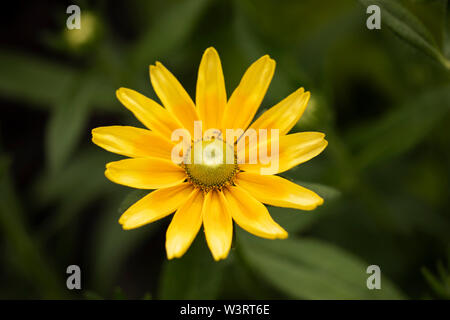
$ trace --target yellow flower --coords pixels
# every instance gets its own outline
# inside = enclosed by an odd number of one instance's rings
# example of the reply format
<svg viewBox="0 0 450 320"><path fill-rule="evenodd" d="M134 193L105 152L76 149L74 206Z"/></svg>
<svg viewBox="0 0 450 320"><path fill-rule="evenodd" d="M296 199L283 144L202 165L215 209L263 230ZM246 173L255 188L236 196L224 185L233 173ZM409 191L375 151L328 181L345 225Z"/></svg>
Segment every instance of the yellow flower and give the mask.
<svg viewBox="0 0 450 320"><path fill-rule="evenodd" d="M168 258L180 257L186 252L203 224L206 239L215 261L226 258L231 246L233 230L233 219L240 227L253 234L267 239L287 238L287 232L273 220L263 203L275 206L311 210L323 203L323 199L315 193L276 175L310 159L322 152L328 143L321 132L306 132L287 134L297 122L306 108L310 95L302 87L265 112L249 127L252 120L262 101L274 73L275 61L266 55L254 62L245 73L238 86L227 101L223 74L219 56L214 48L208 48L204 53L199 68L195 104L176 78L160 63L150 66L150 78L154 89L164 107L135 91L124 88L117 89L117 97L148 129L144 129L127 126L112 126L95 128L92 132L92 142L107 150L130 158L108 163L105 172L106 177L116 183L139 189L156 189L130 207L120 218L119 223L126 229L133 229L160 219L175 212L166 234L166 249ZM176 144L171 134L180 128L186 128L191 137L196 135L195 121L202 121L202 134L208 129L219 128L205 140L189 140L187 149L180 150L182 162L177 164L173 160L173 151ZM267 148L278 143L277 167L266 163L246 161L251 150L262 150L263 146ZM257 132L257 144L253 145L245 139L244 147L237 147L239 139L229 140L224 138L226 129L239 129ZM281 136L264 140L259 129L278 129ZM213 151L199 162L195 160L196 149L208 149ZM225 161L225 155L229 149L234 158L231 162Z"/></svg>

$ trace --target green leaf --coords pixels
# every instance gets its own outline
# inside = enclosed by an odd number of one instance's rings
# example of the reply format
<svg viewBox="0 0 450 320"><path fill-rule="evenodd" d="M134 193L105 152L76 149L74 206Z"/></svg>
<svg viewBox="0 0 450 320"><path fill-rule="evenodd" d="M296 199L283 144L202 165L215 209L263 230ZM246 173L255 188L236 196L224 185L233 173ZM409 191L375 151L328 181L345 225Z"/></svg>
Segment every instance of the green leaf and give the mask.
<svg viewBox="0 0 450 320"><path fill-rule="evenodd" d="M379 163L401 154L411 149L419 143L429 134L431 130L450 110L450 86L443 86L445 87L436 88L422 94L418 94L401 106L392 110L371 124L352 130L348 135L348 140L354 149L362 150L355 155L356 159L355 163L361 168L365 168Z"/></svg>
<svg viewBox="0 0 450 320"><path fill-rule="evenodd" d="M224 271L227 260L223 261L215 262L212 257L206 245L206 241L204 237L197 236L197 238L182 258L170 260L166 260L163 266L162 276L160 278L159 295L159 299L216 299L218 295Z"/></svg>
<svg viewBox="0 0 450 320"><path fill-rule="evenodd" d="M425 267L421 269L421 271L427 282L434 292L437 295L443 298L444 299L450 299L450 293L448 289L426 268Z"/></svg>
<svg viewBox="0 0 450 320"><path fill-rule="evenodd" d="M132 62L138 68L142 68L142 66L147 66L159 57L170 51L180 47L193 30L194 25L210 0L188 0L174 4L168 9L161 14L158 18L154 20L132 50Z"/></svg>
<svg viewBox="0 0 450 320"><path fill-rule="evenodd" d="M382 273L381 278L381 290L369 290L366 285L367 278L366 269L370 265L339 248L318 240L292 237L285 240L263 240L242 232L238 236L239 243L242 247L243 255L252 269L276 288L293 298L300 299L399 299L403 298L402 294L396 289Z"/></svg>
<svg viewBox="0 0 450 320"><path fill-rule="evenodd" d="M410 44L441 63L445 68L450 69L450 61L445 58L441 52L439 47L435 39L427 28L423 24L423 23L398 1L386 0L359 0L364 6L377 5L381 8L381 15L382 27L384 23L396 34Z"/></svg>
<svg viewBox="0 0 450 320"><path fill-rule="evenodd" d="M269 206L268 209L274 220L290 233L297 233L306 230L318 220L323 212L322 207L319 207L312 211L304 211L290 208L272 207ZM327 206L329 201L332 201L340 196L340 192L334 188L320 184L314 183L309 183L297 181L293 181L297 184L314 191L322 197L325 201L323 206Z"/></svg>
<svg viewBox="0 0 450 320"><path fill-rule="evenodd" d="M45 253L29 232L27 227L19 200L15 192L9 172L9 159L1 155L0 156L0 233L5 240L6 247L14 265L10 266L1 266L7 268L11 267L14 271L22 276L24 281L26 282L38 292L39 298L50 299L62 298L66 295L62 288L63 281L56 274L49 264Z"/></svg>
<svg viewBox="0 0 450 320"><path fill-rule="evenodd" d="M107 207L104 211L100 220L97 224L94 232L95 237L92 241L94 244L92 254L94 264L92 276L96 287L103 293L107 293L107 289L114 283L116 277L127 258L138 245L150 237L158 230L160 225L159 220L141 228L130 230L123 230L118 222L121 212L117 213L117 207L126 207L120 202L129 201L130 197L128 196L123 200L110 200ZM119 199L122 192L108 195L110 199Z"/></svg>
<svg viewBox="0 0 450 320"><path fill-rule="evenodd" d="M450 276L449 269L445 267L442 261L437 261L437 271L438 276L436 276L428 269L424 267L421 270L422 274L425 278L431 288L436 295L437 296L442 299L450 299ZM449 254L448 259L450 263L450 256Z"/></svg>
<svg viewBox="0 0 450 320"><path fill-rule="evenodd" d="M75 148L85 128L88 118L89 108L95 89L95 85L91 76L82 77L76 81L76 85L57 102L58 106L53 113L47 128L47 154L50 170L57 173L63 166Z"/></svg>
<svg viewBox="0 0 450 320"><path fill-rule="evenodd" d="M0 94L13 99L18 99L38 105L54 104L61 96L61 93L66 91L67 87L70 86L76 75L75 71L62 65L29 55L12 51L0 50L0 68L2 71L0 74Z"/></svg>
<svg viewBox="0 0 450 320"><path fill-rule="evenodd" d="M442 36L443 40L443 48L444 54L447 58L448 57L450 56L450 18L447 18L447 14L446 12L444 13L445 17L443 24L443 32ZM448 6L448 1L446 1L444 6Z"/></svg>
<svg viewBox="0 0 450 320"><path fill-rule="evenodd" d="M80 76L80 72L71 67L60 64L38 57L14 51L4 50L0 50L0 68L2 71L0 74L0 95L12 99L29 103L33 106L49 109L55 108L59 108L64 95L69 91ZM111 81L103 75L97 75L95 80L96 86L96 93L92 98L93 105L97 108L101 108L105 110L111 110L111 108L117 108L117 104L114 104L115 98L115 88Z"/></svg>
<svg viewBox="0 0 450 320"><path fill-rule="evenodd" d="M130 191L126 196L120 205L118 209L119 213L122 214L130 207L136 202L151 192L152 191L147 190L143 190L137 189L136 190Z"/></svg>
<svg viewBox="0 0 450 320"><path fill-rule="evenodd" d="M115 189L115 185L108 180L104 175L103 169L106 163L117 158L108 153L98 150L93 150L94 146L91 148L87 147L84 151L74 156L65 168L61 172L54 174L47 172L37 179L32 189L33 199L38 207L44 207L57 203L58 205L53 214L46 219L43 223L40 233L46 237L50 237L54 232L59 230L73 221L89 203Z"/></svg>
<svg viewBox="0 0 450 320"><path fill-rule="evenodd" d="M238 10L235 17L233 25L236 40L247 59L247 62L251 62L266 54L267 46L263 44L249 25L245 18L244 14L241 11L243 10ZM290 92L297 89L287 75L286 70L280 67L279 66L275 75L276 81L271 82L271 87L267 94L265 101L270 100L270 103L273 103L275 98L283 97L286 92ZM301 74L301 70L296 69L295 72L297 75ZM278 65L284 65L280 61Z"/></svg>

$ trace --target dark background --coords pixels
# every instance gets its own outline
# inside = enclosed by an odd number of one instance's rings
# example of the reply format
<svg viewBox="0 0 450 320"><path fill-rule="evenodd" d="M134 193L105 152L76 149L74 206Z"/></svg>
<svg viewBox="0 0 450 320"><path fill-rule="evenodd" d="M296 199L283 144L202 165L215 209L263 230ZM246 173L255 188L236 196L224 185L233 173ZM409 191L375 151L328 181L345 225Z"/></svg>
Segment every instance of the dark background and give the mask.
<svg viewBox="0 0 450 320"><path fill-rule="evenodd" d="M1 7L0 53L0 299L58 298L93 299L97 298L138 299L191 298L311 299L450 298L449 252L450 98L450 45L447 1L435 0L380 1L278 1L161 0L155 1L40 1L16 2ZM246 235L238 227L229 258L215 264L206 246L202 231L184 258L167 262L164 249L165 233L170 217L133 231L122 231L117 221L122 211L146 193L112 184L103 175L105 162L119 158L91 144L91 129L101 125L140 125L115 98L115 90L123 85L156 99L148 78L148 66L157 60L163 62L194 97L198 66L204 49L214 45L221 57L229 96L250 63L266 53L278 62L274 78L260 110L268 108L301 86L312 93L309 107L293 131L324 131L330 144L323 154L283 175L320 193L326 203L314 212L269 208L275 219L291 233L288 240L269 241ZM381 266L383 290L371 291L366 288L366 267L372 264ZM66 290L66 268L73 263L82 269L82 291ZM366 5L377 4L382 8L382 30L366 29ZM81 30L68 31L66 27L66 7L72 3L81 6Z"/></svg>

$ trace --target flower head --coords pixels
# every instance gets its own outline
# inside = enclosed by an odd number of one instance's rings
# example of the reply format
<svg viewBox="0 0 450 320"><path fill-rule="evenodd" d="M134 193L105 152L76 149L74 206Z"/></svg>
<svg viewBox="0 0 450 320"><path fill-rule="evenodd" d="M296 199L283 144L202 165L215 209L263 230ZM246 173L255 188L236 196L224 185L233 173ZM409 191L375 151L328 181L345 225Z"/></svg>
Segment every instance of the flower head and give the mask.
<svg viewBox="0 0 450 320"><path fill-rule="evenodd" d="M316 132L288 133L297 122L306 108L310 95L302 87L265 112L250 125L263 99L273 75L276 62L266 55L254 62L245 73L241 81L228 100L219 56L214 48L208 48L202 57L198 75L195 104L176 78L159 62L150 67L150 78L154 89L163 106L131 89L121 88L117 91L117 97L144 125L146 129L124 126L99 127L92 130L93 142L106 150L129 157L128 159L107 163L105 177L116 183L139 189L156 189L131 206L120 218L119 223L126 229L133 229L152 222L175 212L166 234L166 249L168 258L181 257L189 247L203 224L207 242L215 260L226 259L231 246L233 230L233 220L242 228L255 235L268 239L287 238L287 232L273 220L264 204L310 210L323 203L323 199L315 193L276 175L313 158L325 149L327 142L324 138L324 134Z"/></svg>

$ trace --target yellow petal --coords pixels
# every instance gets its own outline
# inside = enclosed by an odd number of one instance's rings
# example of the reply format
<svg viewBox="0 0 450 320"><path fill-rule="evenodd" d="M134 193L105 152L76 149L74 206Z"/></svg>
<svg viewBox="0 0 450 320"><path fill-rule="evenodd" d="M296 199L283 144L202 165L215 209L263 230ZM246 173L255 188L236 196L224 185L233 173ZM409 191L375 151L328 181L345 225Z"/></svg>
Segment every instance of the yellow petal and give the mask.
<svg viewBox="0 0 450 320"><path fill-rule="evenodd" d="M111 152L131 157L161 157L167 159L171 159L171 154L174 144L161 137L160 135L148 130L144 129L127 126L108 126L106 127L99 127L92 130L92 141L97 145Z"/></svg>
<svg viewBox="0 0 450 320"><path fill-rule="evenodd" d="M204 53L200 65L198 74L196 96L196 104L199 115L203 123L203 127L205 130L211 128L221 129L221 123L227 100L226 94L225 85L221 63L218 53L214 48L210 47Z"/></svg>
<svg viewBox="0 0 450 320"><path fill-rule="evenodd" d="M205 202L202 214L205 234L208 245L213 256L216 261L226 258L231 247L233 230L232 221L228 206L222 192L215 190L208 192L205 198Z"/></svg>
<svg viewBox="0 0 450 320"><path fill-rule="evenodd" d="M271 59L268 55L265 55L252 64L245 73L237 88L235 89L228 102L226 107L222 125L223 129L240 129L245 130L252 120L263 99L272 78L275 68L275 61Z"/></svg>
<svg viewBox="0 0 450 320"><path fill-rule="evenodd" d="M160 219L170 214L176 210L186 201L193 190L192 184L186 182L172 187L159 189L150 193L138 201L125 211L119 219L119 223L122 225L123 229L133 229Z"/></svg>
<svg viewBox="0 0 450 320"><path fill-rule="evenodd" d="M263 175L247 172L241 172L237 175L235 183L239 186L243 188L259 201L273 206L294 208L304 210L312 210L323 203L323 199L314 192L278 176Z"/></svg>
<svg viewBox="0 0 450 320"><path fill-rule="evenodd" d="M180 167L176 165L170 160L166 160L158 158L138 158L134 159L128 159L107 163L105 174L107 178L116 183L139 189L156 189L170 187L182 183L186 177L185 171Z"/></svg>
<svg viewBox="0 0 450 320"><path fill-rule="evenodd" d="M310 92L304 92L304 88L300 88L273 107L263 113L249 128L256 129L279 129L279 134L282 135L287 134L298 121L302 115L306 107L310 97Z"/></svg>
<svg viewBox="0 0 450 320"><path fill-rule="evenodd" d="M166 235L166 250L168 259L177 258L181 257L187 250L195 238L202 224L202 211L204 199L203 193L199 189L195 189L184 204L176 212L168 228Z"/></svg>
<svg viewBox="0 0 450 320"><path fill-rule="evenodd" d="M194 133L193 129L194 127L194 121L200 120L199 118L192 100L188 94L179 82L161 63L157 62L155 66L150 66L150 74L151 82L156 93L166 109L170 111L173 116L189 131L192 137Z"/></svg>
<svg viewBox="0 0 450 320"><path fill-rule="evenodd" d="M249 232L257 236L270 239L274 239L278 238L283 239L287 237L287 232L272 219L266 207L260 202L253 197L246 191L239 187L234 187L232 186L224 189L224 194L228 204L232 217L237 224Z"/></svg>
<svg viewBox="0 0 450 320"><path fill-rule="evenodd" d="M261 173L263 167L265 171L264 174L277 174L289 170L291 168L309 160L321 153L327 146L328 142L324 139L325 135L319 132L300 132L279 137L278 166L272 165L276 159L276 154L270 164L262 164L258 159L258 163L254 164L245 163L240 165L240 168L245 171L256 173ZM264 143L258 144L258 155L261 148L266 148L267 154L271 156L271 143L269 139ZM240 153L239 157L243 157ZM244 152L241 149L240 152Z"/></svg>
<svg viewBox="0 0 450 320"><path fill-rule="evenodd" d="M133 90L125 88L121 88L116 91L117 97L123 105L133 113L138 120L151 130L160 134L170 140L172 132L176 129L183 126L171 115L169 111L165 109L156 102Z"/></svg>

